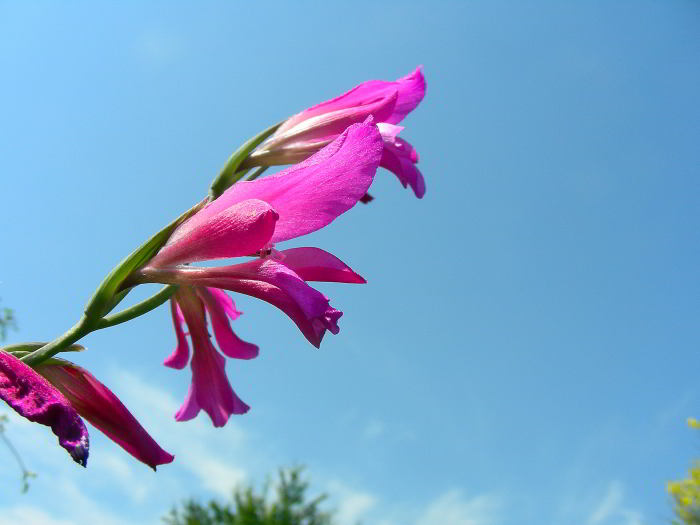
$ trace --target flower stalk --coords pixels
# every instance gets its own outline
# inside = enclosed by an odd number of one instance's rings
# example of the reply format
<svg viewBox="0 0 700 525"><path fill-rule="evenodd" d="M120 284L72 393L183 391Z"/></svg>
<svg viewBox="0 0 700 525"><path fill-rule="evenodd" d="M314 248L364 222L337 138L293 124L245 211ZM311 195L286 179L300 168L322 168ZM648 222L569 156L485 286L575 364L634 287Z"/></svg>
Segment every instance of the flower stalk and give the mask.
<svg viewBox="0 0 700 525"><path fill-rule="evenodd" d="M239 168L253 150L274 133L275 133L282 123L277 123L250 139L231 155L219 174L214 180L211 185L209 194L212 200L216 199L227 189L243 177L250 169L239 170Z"/></svg>
<svg viewBox="0 0 700 525"><path fill-rule="evenodd" d="M94 321L83 315L79 321L70 329L54 340L40 348L28 354L21 359L25 364L34 367L61 352L92 331L94 327Z"/></svg>
<svg viewBox="0 0 700 525"><path fill-rule="evenodd" d="M95 330L111 327L131 320L147 313L165 303L177 290L177 286L168 285L164 287L158 292L149 298L134 305L116 314L102 318L97 323Z"/></svg>

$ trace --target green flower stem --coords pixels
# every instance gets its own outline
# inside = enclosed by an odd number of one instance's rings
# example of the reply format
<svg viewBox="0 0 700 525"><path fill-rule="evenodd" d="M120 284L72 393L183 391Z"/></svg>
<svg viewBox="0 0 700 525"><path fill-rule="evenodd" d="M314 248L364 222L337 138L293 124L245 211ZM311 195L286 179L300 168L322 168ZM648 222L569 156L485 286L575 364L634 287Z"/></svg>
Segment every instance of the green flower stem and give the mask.
<svg viewBox="0 0 700 525"><path fill-rule="evenodd" d="M227 162L219 174L212 183L210 189L210 195L212 199L218 198L226 189L239 180L246 174L248 170L237 170L242 163L254 149L278 129L281 123L277 123L250 139L231 155Z"/></svg>
<svg viewBox="0 0 700 525"><path fill-rule="evenodd" d="M253 172L250 176L248 176L246 180L249 181L255 180L257 178L265 171L266 171L268 167L266 166L261 166Z"/></svg>
<svg viewBox="0 0 700 525"><path fill-rule="evenodd" d="M79 322L61 336L48 344L34 351L22 358L22 361L31 366L35 366L59 353L89 333L94 329L94 321L89 319L84 315Z"/></svg>
<svg viewBox="0 0 700 525"><path fill-rule="evenodd" d="M227 189L243 178L250 170L252 168L243 168L238 170L231 176L226 179L226 189ZM218 194L217 197L218 199Z"/></svg>
<svg viewBox="0 0 700 525"><path fill-rule="evenodd" d="M145 314L156 308L166 302L177 290L177 286L168 285L162 288L160 291L149 298L126 309L116 314L102 318L96 324L95 330L101 329L117 325L128 321Z"/></svg>
<svg viewBox="0 0 700 525"><path fill-rule="evenodd" d="M177 286L168 285L149 298L114 315L96 320L90 319L84 316L77 324L57 339L22 357L22 361L31 366L35 366L51 358L60 352L75 349L73 343L93 331L117 325L138 317L158 307L168 300L177 289Z"/></svg>

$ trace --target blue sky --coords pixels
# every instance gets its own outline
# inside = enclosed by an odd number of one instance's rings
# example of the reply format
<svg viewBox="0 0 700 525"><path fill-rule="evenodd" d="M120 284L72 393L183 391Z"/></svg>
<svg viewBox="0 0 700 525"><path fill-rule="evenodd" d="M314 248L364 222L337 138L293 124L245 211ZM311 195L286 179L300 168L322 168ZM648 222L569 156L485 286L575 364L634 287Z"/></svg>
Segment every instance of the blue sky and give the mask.
<svg viewBox="0 0 700 525"><path fill-rule="evenodd" d="M235 298L244 315L234 323L238 334L261 347L259 359L227 364L228 377L252 411L214 430L205 415L182 425L171 420L189 385L190 375L160 365L175 343L167 308L83 340L90 349L75 359L114 389L176 461L153 474L95 431L88 470L73 465L47 429L12 418L8 432L39 477L22 496L10 455L1 450L0 524L153 523L183 497L224 497L237 482L260 482L278 466L304 463L318 491L332 491L341 524L416 525L635 525L667 522L671 516L664 482L683 475L698 443L683 421L696 413L700 299L698 224L700 109L700 9L696 2L513 2L264 3L258 6L232 2L66 3L0 2L0 164L4 240L0 262L0 299L16 310L20 327L9 340L50 340L72 325L104 273L149 235L199 199L230 153L243 141L274 122L371 78L396 79L423 63L428 83L426 100L405 121L403 136L419 149L428 192L420 202L381 169L372 188L374 203L352 209L329 227L295 243L322 247L342 258L367 279L369 284L319 286L343 312L340 335L327 337L319 351L310 346L281 312L247 297Z"/></svg>

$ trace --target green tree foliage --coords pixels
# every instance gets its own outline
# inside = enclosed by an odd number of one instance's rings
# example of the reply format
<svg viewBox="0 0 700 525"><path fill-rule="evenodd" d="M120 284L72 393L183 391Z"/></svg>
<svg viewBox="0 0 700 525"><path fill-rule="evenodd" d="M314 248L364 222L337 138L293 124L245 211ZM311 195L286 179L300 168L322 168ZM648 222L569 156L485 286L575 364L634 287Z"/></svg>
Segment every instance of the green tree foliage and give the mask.
<svg viewBox="0 0 700 525"><path fill-rule="evenodd" d="M673 499L673 505L677 520L674 520L674 524L681 525L700 525L700 460L695 460L689 471L688 478L677 481L672 481L667 484L667 490ZM690 417L688 424L691 428L700 429L700 422Z"/></svg>
<svg viewBox="0 0 700 525"><path fill-rule="evenodd" d="M326 499L326 495L321 495L307 502L308 482L302 478L302 467L279 471L279 479L273 499L268 499L269 485L268 483L258 495L251 486L235 490L231 502L221 503L213 500L204 505L192 500L185 501L180 508L175 508L162 520L168 525L333 525L332 516L329 512L320 511L319 504Z"/></svg>

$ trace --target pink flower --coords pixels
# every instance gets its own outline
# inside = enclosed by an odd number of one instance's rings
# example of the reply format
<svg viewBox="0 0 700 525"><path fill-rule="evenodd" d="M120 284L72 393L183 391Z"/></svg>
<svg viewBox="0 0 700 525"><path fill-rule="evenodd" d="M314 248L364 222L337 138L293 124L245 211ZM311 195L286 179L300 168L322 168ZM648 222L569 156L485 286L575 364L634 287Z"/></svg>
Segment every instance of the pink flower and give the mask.
<svg viewBox="0 0 700 525"><path fill-rule="evenodd" d="M227 315L234 319L241 313L236 310L232 300L222 291L214 288L181 286L171 300L171 307L178 344L173 354L166 359L164 364L170 367L180 369L185 367L189 359L189 347L182 325L186 322L191 338L194 351L191 364L192 372L192 381L184 403L175 416L176 421L185 421L194 418L202 408L208 413L215 427L223 426L232 414L243 414L250 408L235 394L225 374L225 360L219 353L211 342L206 323L205 310L209 313L214 329L216 339L222 352L229 357L241 359L250 359L259 355L257 346L242 341L233 333L228 322Z"/></svg>
<svg viewBox="0 0 700 525"><path fill-rule="evenodd" d="M339 330L337 322L343 313L330 306L328 298L307 284L306 281L316 281L354 283L364 283L365 280L339 259L329 253L317 248L306 247L272 252L268 255L247 262L229 266L206 268L184 266L160 269L149 267L141 271L145 281L168 283L194 287L199 296L219 287L261 299L277 307L290 317L310 343L318 348L327 329L336 335ZM183 366L187 358L182 359L184 345L179 343L175 353L167 359ZM173 314L179 341L186 341L179 325L178 313ZM227 356L241 358L239 354L224 352ZM250 352L246 358L255 357L256 353ZM217 335L217 341L224 350L221 341ZM206 306L211 315L210 305ZM206 332L206 325L201 328ZM231 336L230 327L226 324Z"/></svg>
<svg viewBox="0 0 700 525"><path fill-rule="evenodd" d="M426 85L420 66L414 72L393 82L373 80L362 83L341 96L316 105L293 116L283 123L273 136L269 139L242 164L242 168L287 164L300 162L333 140L350 124L364 121L371 114L378 123L385 139L385 154L381 160L381 166L393 172L404 186L410 185L419 199L425 194L425 185L422 174L415 166L419 157L409 143L395 137L403 128L396 125L419 104L425 95ZM388 124L392 132L386 135L381 124Z"/></svg>
<svg viewBox="0 0 700 525"><path fill-rule="evenodd" d="M205 311L210 314L216 339L225 356L249 359L257 355L257 347L241 341L232 332L225 315L236 318L235 308L218 289L226 289L253 296L277 306L292 319L311 343L318 346L327 330L338 333L337 321L343 313L331 307L328 298L308 285L305 281L365 282L362 278L334 256L317 248L300 248L279 252L273 249L274 244L318 230L355 205L371 184L384 150L382 137L370 116L365 123L352 125L332 142L308 159L277 174L254 181L237 183L179 227L161 250L135 278L140 282L162 282L182 285L171 305L178 341L177 349L166 361L166 365L180 368L186 365L190 351L182 326L183 318L189 328L194 348L192 385L185 402L176 417L181 420L194 417L201 407L208 412L215 425L223 425L231 413L245 412L248 408L233 392L225 376L223 358L212 345L207 331ZM262 256L248 262L224 267L208 268L183 266L195 261L257 254Z"/></svg>
<svg viewBox="0 0 700 525"><path fill-rule="evenodd" d="M155 470L158 465L170 463L175 458L159 446L117 397L109 389L86 370L67 361L55 359L40 364L36 371L61 392L77 412L131 455Z"/></svg>
<svg viewBox="0 0 700 525"><path fill-rule="evenodd" d="M0 397L19 414L31 421L50 427L59 440L59 444L65 449L77 463L86 466L89 453L89 443L88 432L84 423L71 403L52 384L30 367L7 352L0 351Z"/></svg>

